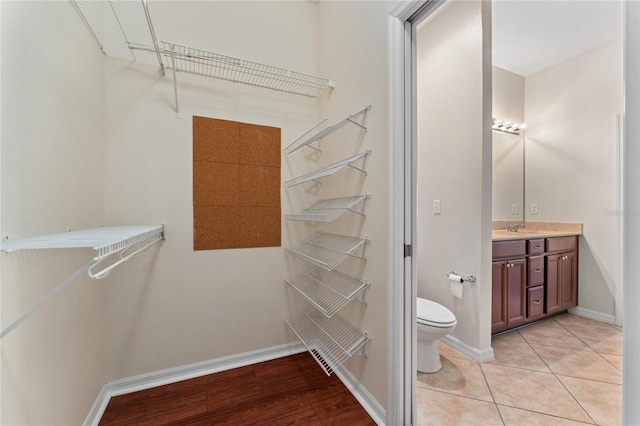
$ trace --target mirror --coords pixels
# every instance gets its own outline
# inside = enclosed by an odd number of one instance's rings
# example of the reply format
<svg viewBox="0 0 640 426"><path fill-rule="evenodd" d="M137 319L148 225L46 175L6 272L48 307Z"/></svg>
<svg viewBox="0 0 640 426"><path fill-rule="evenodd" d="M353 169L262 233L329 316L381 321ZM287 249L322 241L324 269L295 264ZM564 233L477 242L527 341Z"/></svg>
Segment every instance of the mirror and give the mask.
<svg viewBox="0 0 640 426"><path fill-rule="evenodd" d="M494 129L492 133L493 161L493 185L492 189L493 199L492 205L493 211L492 215L493 221L502 221L515 222L524 220L524 131L519 131L520 135ZM492 74L493 89L492 94L492 114L494 119L514 123L524 123L524 77L494 66Z"/></svg>

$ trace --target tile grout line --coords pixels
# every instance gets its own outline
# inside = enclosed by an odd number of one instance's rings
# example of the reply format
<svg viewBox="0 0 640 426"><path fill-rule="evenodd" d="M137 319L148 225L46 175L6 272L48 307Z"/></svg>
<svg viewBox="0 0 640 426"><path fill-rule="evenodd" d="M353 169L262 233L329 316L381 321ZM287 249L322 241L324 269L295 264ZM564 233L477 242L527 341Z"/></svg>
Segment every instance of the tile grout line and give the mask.
<svg viewBox="0 0 640 426"><path fill-rule="evenodd" d="M579 402L575 397L558 377L554 371L550 368L548 363L542 358L531 344L521 333L520 335L530 347L538 358L543 362L553 376L568 393L571 397L591 420L593 424L596 424L592 417L583 406ZM561 326L554 318L550 318ZM560 417L570 420L575 420L573 419L569 419L565 417ZM518 329L518 333L520 333Z"/></svg>
<svg viewBox="0 0 640 426"><path fill-rule="evenodd" d="M482 367L482 364L478 364L484 380L488 390L489 390L494 405L498 413L503 424L504 426L505 424L504 419L501 412L500 411L497 403L493 394L493 392L489 384L484 371Z"/></svg>
<svg viewBox="0 0 640 426"><path fill-rule="evenodd" d="M554 414L544 412L536 411L524 408L509 405L505 404L496 404L499 408L500 406L504 407L511 408L536 414L541 414L547 416L553 417L559 419L566 420L587 425L590 424L590 425L594 425L596 423L587 423L577 420L559 416Z"/></svg>
<svg viewBox="0 0 640 426"><path fill-rule="evenodd" d="M552 319L559 325L577 339L581 341L588 348L592 351L597 354L604 360L615 368L622 372L624 372L616 366L601 354L605 353L609 355L622 356L616 354L604 352L601 353L593 348L588 344L581 339L575 334L567 327L560 323L554 318L550 318ZM613 327L609 324L606 325L608 325L613 329L619 332L619 333L623 333Z"/></svg>

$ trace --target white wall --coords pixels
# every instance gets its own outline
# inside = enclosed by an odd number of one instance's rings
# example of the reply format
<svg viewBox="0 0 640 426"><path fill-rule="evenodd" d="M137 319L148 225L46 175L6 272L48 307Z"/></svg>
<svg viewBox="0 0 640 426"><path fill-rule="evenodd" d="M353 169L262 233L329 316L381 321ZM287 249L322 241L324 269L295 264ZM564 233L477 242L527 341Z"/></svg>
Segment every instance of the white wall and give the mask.
<svg viewBox="0 0 640 426"><path fill-rule="evenodd" d="M617 127L616 114L623 111L622 58L622 43L618 40L525 78L525 119L529 127L526 132L526 206L537 202L539 214L533 216L527 206L525 218L529 221L582 222L584 235L580 240L579 271L579 307L607 315L614 315L615 278L617 265L617 173L616 169L617 155Z"/></svg>
<svg viewBox="0 0 640 426"><path fill-rule="evenodd" d="M524 140L522 136L496 131L492 131L492 178L493 185L492 198L492 217L494 221L521 221L524 217ZM520 123L524 121L524 77L494 66L492 70L492 111L493 117L500 120ZM513 204L517 205L517 212L514 213L512 208Z"/></svg>
<svg viewBox="0 0 640 426"><path fill-rule="evenodd" d="M192 116L197 115L282 128L282 144L286 145L315 125L317 118L317 100L213 80L179 75L178 89L182 118L173 118L173 77L159 75L158 67L108 58L106 77L106 219L109 224L165 223L167 228L166 241L159 247L114 272L109 278L107 339L109 351L108 378L112 380L148 372L280 345L295 340L285 329L283 319L288 316L288 294L284 288L285 258L282 248L193 251L192 140ZM251 60L314 73L317 47L315 4L304 2L155 2L150 7L157 37ZM291 179L291 172L283 164L283 180ZM291 210L283 193L283 212ZM283 242L287 240L287 228L283 225ZM188 18L188 25L175 25Z"/></svg>
<svg viewBox="0 0 640 426"><path fill-rule="evenodd" d="M69 2L9 2L2 2L2 48L1 235L12 239L100 226L104 221L104 58ZM46 305L2 339L1 360L2 424L81 424L105 381L106 358L104 308L105 282L91 280L84 274ZM3 329L94 256L93 250L66 250L0 253L2 286L1 301Z"/></svg>
<svg viewBox="0 0 640 426"><path fill-rule="evenodd" d="M491 185L490 181L491 153L490 117L485 117L482 113L490 111L491 93L491 76L490 51L486 49L491 37L484 32L483 21L487 24L490 16L480 2L453 1L444 6L417 31L418 91L417 234L418 296L433 300L446 306L457 316L458 324L453 336L472 348L483 350L490 348L490 327L491 283L490 260L491 256L490 227ZM464 275L475 275L479 280L474 284L465 284L463 299L453 298L446 275L453 270ZM441 200L441 214L432 214L433 200Z"/></svg>
<svg viewBox="0 0 640 426"><path fill-rule="evenodd" d="M367 263L356 260L339 267L360 275L372 283L366 295L367 305L350 304L341 313L368 333L372 339L367 349L367 358L357 356L346 362L346 366L382 407L386 407L387 353L387 286L402 283L387 283L388 184L387 69L387 19L394 2L368 1L351 1L347 2L318 2L319 31L318 74L336 79L337 85L328 99L324 98L320 106L320 118L328 117L331 124L371 104L367 117L368 132L364 134L354 125L322 141L323 152L319 164L327 164L371 148L366 167L368 172L366 178L354 169L323 182L321 199L369 192L371 196L366 205L366 219L350 214L323 228L329 232L358 236L367 236L370 240L365 252Z"/></svg>

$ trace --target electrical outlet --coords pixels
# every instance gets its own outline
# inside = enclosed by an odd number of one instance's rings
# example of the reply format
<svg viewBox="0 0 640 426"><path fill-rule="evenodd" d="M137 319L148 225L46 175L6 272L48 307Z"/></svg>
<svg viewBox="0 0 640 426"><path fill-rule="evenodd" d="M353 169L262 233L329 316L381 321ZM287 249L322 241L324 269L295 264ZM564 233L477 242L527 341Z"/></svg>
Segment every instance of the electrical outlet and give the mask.
<svg viewBox="0 0 640 426"><path fill-rule="evenodd" d="M517 204L512 204L512 208L511 210L512 214L518 214L519 212L519 205Z"/></svg>
<svg viewBox="0 0 640 426"><path fill-rule="evenodd" d="M441 201L439 200L433 200L433 213L434 215L438 215L441 214Z"/></svg>
<svg viewBox="0 0 640 426"><path fill-rule="evenodd" d="M531 214L538 214L538 207L537 203L532 203L531 206Z"/></svg>

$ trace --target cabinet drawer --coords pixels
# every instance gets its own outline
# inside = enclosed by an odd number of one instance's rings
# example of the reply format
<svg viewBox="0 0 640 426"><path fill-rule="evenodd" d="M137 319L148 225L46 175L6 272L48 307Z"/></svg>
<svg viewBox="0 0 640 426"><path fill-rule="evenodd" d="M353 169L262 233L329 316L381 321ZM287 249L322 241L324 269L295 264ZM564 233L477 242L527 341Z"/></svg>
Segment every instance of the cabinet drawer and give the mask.
<svg viewBox="0 0 640 426"><path fill-rule="evenodd" d="M493 258L506 258L521 257L526 254L526 240L514 240L512 241L499 241L493 242L492 250Z"/></svg>
<svg viewBox="0 0 640 426"><path fill-rule="evenodd" d="M544 301L544 286L539 286L537 287L529 288L527 291L527 317L531 318L543 315L545 306Z"/></svg>
<svg viewBox="0 0 640 426"><path fill-rule="evenodd" d="M577 249L577 236L571 236L569 237L564 237L546 238L546 251L549 252L572 251Z"/></svg>
<svg viewBox="0 0 640 426"><path fill-rule="evenodd" d="M528 258L528 277L527 286L530 287L539 286L544 284L545 273L544 262L544 256L532 256Z"/></svg>
<svg viewBox="0 0 640 426"><path fill-rule="evenodd" d="M528 253L531 254L542 254L544 251L544 239L532 239L534 240L529 240L527 241L527 245Z"/></svg>

